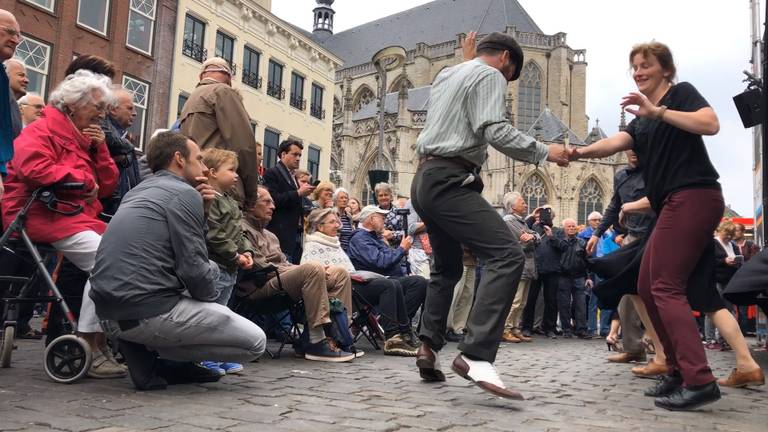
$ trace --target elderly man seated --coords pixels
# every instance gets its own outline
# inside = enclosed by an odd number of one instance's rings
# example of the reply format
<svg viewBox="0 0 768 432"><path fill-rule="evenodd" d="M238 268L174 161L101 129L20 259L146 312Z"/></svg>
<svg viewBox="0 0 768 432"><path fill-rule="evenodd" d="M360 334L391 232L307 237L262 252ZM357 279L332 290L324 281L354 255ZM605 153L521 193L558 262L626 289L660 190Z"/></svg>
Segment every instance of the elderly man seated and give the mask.
<svg viewBox="0 0 768 432"><path fill-rule="evenodd" d="M401 263L404 256L408 253L413 241L411 236L404 237L400 242L400 246L394 249L388 247L381 235L385 229L385 217L389 212L373 205L369 205L362 209L359 215L359 226L350 239L348 256L356 269L374 272L387 276L396 281L401 285L405 297L408 316L411 320L424 302L426 295L427 280L420 276L406 276Z"/></svg>
<svg viewBox="0 0 768 432"><path fill-rule="evenodd" d="M290 296L293 300L303 299L309 334L309 342L304 348L304 357L308 360L335 362L349 361L355 358L355 354L341 350L330 336L331 324L329 298L336 297L344 304L349 315L352 309L351 280L345 268L336 266L325 266L317 262L310 262L297 265L288 262L280 247L280 243L276 235L265 229L271 220L275 208L275 204L267 188L258 185L258 194L246 202L247 209L243 224L247 236L255 247L254 268L276 267L280 275L279 280L273 273L263 286L246 278L237 284L237 293L239 297L255 301L284 293Z"/></svg>
<svg viewBox="0 0 768 432"><path fill-rule="evenodd" d="M206 223L205 210L215 198L215 191L206 182L199 146L179 133L163 132L153 137L149 144L148 161L154 175L141 183L126 195L101 240L91 278L91 294L98 316L107 322L110 334L117 337L135 385L140 390L163 389L167 384L218 381L220 375L195 363L213 358L236 362L248 362L259 357L265 350L266 336L257 325L215 302L218 296L215 284L219 270L218 265L208 259L205 237Z"/></svg>

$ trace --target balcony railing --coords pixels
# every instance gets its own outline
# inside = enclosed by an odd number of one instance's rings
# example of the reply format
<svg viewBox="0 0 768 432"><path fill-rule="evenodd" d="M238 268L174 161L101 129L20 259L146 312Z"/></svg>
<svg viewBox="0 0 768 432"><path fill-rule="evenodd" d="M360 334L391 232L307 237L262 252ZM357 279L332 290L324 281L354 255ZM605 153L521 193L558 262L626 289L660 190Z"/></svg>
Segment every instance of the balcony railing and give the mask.
<svg viewBox="0 0 768 432"><path fill-rule="evenodd" d="M282 100L285 98L285 89L271 82L268 82L267 90L267 94L277 99Z"/></svg>
<svg viewBox="0 0 768 432"><path fill-rule="evenodd" d="M326 115L326 111L319 105L311 105L310 110L310 114L314 117L321 120L325 119Z"/></svg>
<svg viewBox="0 0 768 432"><path fill-rule="evenodd" d="M183 42L182 54L195 60L201 63L207 59L207 49L203 48L202 45L195 43L194 41L186 38Z"/></svg>
<svg viewBox="0 0 768 432"><path fill-rule="evenodd" d="M242 82L247 85L253 88L258 89L262 87L263 80L261 76L259 76L255 73L251 72L247 70L244 70L242 76Z"/></svg>
<svg viewBox="0 0 768 432"><path fill-rule="evenodd" d="M306 109L306 103L307 105L306 99L304 99L296 95L292 94L290 98L290 105L295 108L300 110L303 111Z"/></svg>

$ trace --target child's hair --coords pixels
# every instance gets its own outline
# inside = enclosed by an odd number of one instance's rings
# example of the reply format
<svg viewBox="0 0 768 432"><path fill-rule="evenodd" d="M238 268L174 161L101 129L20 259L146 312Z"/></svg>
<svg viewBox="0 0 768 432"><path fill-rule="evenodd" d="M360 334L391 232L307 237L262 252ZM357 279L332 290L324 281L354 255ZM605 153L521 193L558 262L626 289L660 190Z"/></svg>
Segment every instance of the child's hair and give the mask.
<svg viewBox="0 0 768 432"><path fill-rule="evenodd" d="M227 162L232 161L237 169L238 163L238 158L236 153L231 151L215 148L210 148L202 151L203 160L204 164L210 169L219 170L221 166Z"/></svg>

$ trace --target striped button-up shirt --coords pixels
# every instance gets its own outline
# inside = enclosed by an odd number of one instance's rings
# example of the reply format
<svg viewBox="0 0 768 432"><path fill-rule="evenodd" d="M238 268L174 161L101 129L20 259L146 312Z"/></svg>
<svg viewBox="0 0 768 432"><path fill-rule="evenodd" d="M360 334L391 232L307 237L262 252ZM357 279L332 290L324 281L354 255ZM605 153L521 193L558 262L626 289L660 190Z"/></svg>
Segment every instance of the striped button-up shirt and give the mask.
<svg viewBox="0 0 768 432"><path fill-rule="evenodd" d="M487 157L487 148L489 144L504 154L515 159L538 164L545 161L548 154L548 147L514 128L505 116L505 98L507 90L507 82L502 73L486 64L481 59L477 58L443 70L436 78L431 89L429 110L425 126L417 141L418 154L448 157L460 157L479 167L483 165Z"/></svg>

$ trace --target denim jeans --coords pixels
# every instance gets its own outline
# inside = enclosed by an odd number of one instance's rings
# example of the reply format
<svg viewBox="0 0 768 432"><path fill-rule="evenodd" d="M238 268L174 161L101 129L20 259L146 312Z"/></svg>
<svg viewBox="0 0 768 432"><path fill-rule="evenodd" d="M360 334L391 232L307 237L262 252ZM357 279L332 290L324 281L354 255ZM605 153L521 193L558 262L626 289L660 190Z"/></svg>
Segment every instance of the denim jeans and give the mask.
<svg viewBox="0 0 768 432"><path fill-rule="evenodd" d="M237 271L230 273L223 267L219 265L220 272L218 277L214 284L218 295L216 303L227 306L233 291L234 286L237 281Z"/></svg>
<svg viewBox="0 0 768 432"><path fill-rule="evenodd" d="M585 281L585 277L575 277L561 276L558 288L558 307L562 329L565 334L577 334L586 333L587 329L586 316ZM571 312L572 306L574 313L572 318ZM573 317L573 324L570 322Z"/></svg>
<svg viewBox="0 0 768 432"><path fill-rule="evenodd" d="M597 320L598 316L598 301L597 297L594 292L590 291L588 296L587 303L587 319L588 323L587 328L589 334L597 334L600 329L598 329L598 324Z"/></svg>

